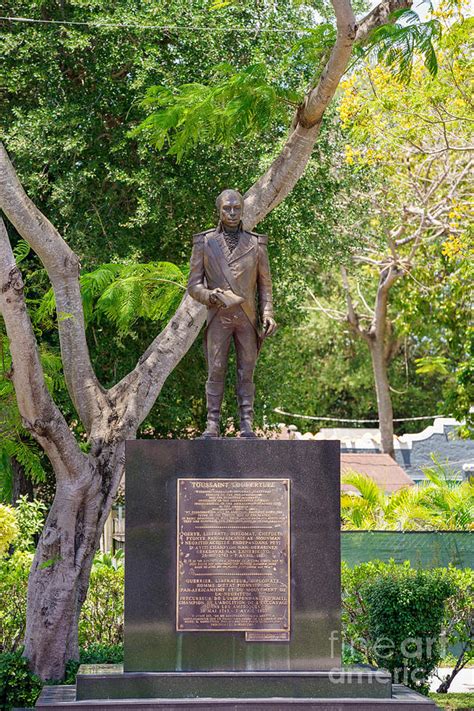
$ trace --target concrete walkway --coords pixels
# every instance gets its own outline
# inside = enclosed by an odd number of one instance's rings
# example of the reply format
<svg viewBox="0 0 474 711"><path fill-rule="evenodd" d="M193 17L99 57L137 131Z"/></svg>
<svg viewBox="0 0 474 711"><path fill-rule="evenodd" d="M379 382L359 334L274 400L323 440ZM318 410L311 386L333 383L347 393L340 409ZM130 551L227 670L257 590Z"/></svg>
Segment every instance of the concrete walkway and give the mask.
<svg viewBox="0 0 474 711"><path fill-rule="evenodd" d="M449 692L458 693L474 693L474 667L469 668L465 668L458 673L449 687ZM437 671L437 677L436 677L432 677L430 683L430 691L436 691L441 682L438 678L439 676L441 680L446 677L451 670L450 668L439 668Z"/></svg>

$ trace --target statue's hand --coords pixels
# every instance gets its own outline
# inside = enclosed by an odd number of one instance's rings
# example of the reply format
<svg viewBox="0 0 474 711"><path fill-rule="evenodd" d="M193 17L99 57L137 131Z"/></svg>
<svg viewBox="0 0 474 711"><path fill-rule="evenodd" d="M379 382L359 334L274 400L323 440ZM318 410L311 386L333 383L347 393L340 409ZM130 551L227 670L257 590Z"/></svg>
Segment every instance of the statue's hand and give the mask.
<svg viewBox="0 0 474 711"><path fill-rule="evenodd" d="M222 307L223 305L222 301L218 298L217 294L222 293L224 291L220 288L216 288L211 291L209 298L210 303L215 306Z"/></svg>
<svg viewBox="0 0 474 711"><path fill-rule="evenodd" d="M263 325L264 333L265 337L273 335L277 327L277 325L275 321L272 317L266 316L263 321Z"/></svg>

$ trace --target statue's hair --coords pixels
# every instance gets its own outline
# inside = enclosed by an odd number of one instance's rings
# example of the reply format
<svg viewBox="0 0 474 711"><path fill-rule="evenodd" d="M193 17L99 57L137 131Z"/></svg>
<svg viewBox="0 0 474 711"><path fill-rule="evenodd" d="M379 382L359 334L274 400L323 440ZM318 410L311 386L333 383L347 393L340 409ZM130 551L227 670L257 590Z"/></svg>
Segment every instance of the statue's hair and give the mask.
<svg viewBox="0 0 474 711"><path fill-rule="evenodd" d="M241 204L243 208L244 203L244 199L242 195L239 191L232 189L224 189L219 195L216 200L216 207L219 212L221 204L221 203L225 196L231 194L235 196L237 196L241 203Z"/></svg>

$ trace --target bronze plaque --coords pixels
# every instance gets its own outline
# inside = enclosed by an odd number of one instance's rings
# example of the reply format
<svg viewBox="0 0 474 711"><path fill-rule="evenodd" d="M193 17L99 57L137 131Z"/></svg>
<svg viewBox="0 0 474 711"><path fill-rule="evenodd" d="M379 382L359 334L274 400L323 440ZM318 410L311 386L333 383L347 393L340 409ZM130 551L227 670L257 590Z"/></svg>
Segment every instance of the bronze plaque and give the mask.
<svg viewBox="0 0 474 711"><path fill-rule="evenodd" d="M178 479L177 512L177 590L176 631L258 631L290 633L290 553L289 479L223 479Z"/></svg>

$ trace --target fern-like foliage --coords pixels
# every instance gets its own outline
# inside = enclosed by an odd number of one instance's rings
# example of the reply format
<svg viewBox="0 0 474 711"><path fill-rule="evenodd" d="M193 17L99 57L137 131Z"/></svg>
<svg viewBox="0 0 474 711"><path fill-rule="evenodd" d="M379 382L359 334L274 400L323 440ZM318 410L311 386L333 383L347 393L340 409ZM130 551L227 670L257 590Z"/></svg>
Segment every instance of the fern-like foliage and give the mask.
<svg viewBox="0 0 474 711"><path fill-rule="evenodd" d="M93 271L81 275L80 283L86 326L104 317L116 324L119 335L131 334L135 322L140 318L155 321L167 321L178 306L186 287L187 275L185 271L170 262L151 262L146 264L135 263L127 264L105 264ZM55 310L54 294L51 288L43 298L36 313L36 319L42 322L53 318Z"/></svg>
<svg viewBox="0 0 474 711"><path fill-rule="evenodd" d="M41 462L41 458L35 442L17 439L5 439L1 445L1 451L11 458L15 458L22 466L27 476L35 483L39 483L45 481L46 475Z"/></svg>
<svg viewBox="0 0 474 711"><path fill-rule="evenodd" d="M20 239L17 244L13 250L14 255L16 263L18 264L26 258L29 254L31 250L30 245L24 239Z"/></svg>
<svg viewBox="0 0 474 711"><path fill-rule="evenodd" d="M124 334L130 331L136 321L141 317L151 321L166 321L177 308L185 290L187 281L186 276L177 266L167 262L153 262L146 264L123 265L116 277L103 291L96 304L96 313L104 315L116 324L119 332Z"/></svg>
<svg viewBox="0 0 474 711"><path fill-rule="evenodd" d="M163 86L154 86L149 88L141 105L152 112L139 126L132 131L130 135L144 134L149 141L160 150L166 145L170 154L176 155L178 162L184 154L200 142L212 142L228 146L257 132L263 131L277 119L287 115L288 105L296 106L301 97L270 79L270 68L265 63L255 63L240 71L228 64L221 64L216 67L214 84L208 86L197 83L181 85L175 91Z"/></svg>
<svg viewBox="0 0 474 711"><path fill-rule="evenodd" d="M440 21L433 19L422 23L417 13L412 10L399 10L392 14L393 23L384 25L376 29L371 35L368 43L358 48L359 56L372 56L379 62L386 64L396 76L408 83L411 76L414 61L417 55L421 55L425 65L431 76L436 76L438 68L436 53L434 42L440 38L442 29Z"/></svg>
<svg viewBox="0 0 474 711"><path fill-rule="evenodd" d="M142 135L159 150L165 148L169 154L176 155L178 161L199 143L214 143L225 147L264 131L278 122L288 123L290 106L292 110L300 104L304 94L289 89L284 71L290 66L299 69L301 75L312 71L311 85L315 86L337 38L333 23L322 23L316 27L304 29L300 38L290 47L285 60L276 73L269 64L256 63L239 70L226 63L215 67L214 77L208 85L197 83L182 85L176 88L161 86L150 87L140 105L150 113L144 121L131 131L130 136ZM376 61L385 63L393 73L405 81L409 80L415 58L420 54L433 77L438 70L434 43L441 35L441 24L436 20L421 22L418 14L411 10L393 12L392 22L375 30L365 44L354 46L356 59L374 57ZM215 0L213 9L225 7L228 0Z"/></svg>
<svg viewBox="0 0 474 711"><path fill-rule="evenodd" d="M0 377L0 500L11 501L12 480L13 474L11 464L12 457L22 465L26 474L35 484L44 481L47 475L43 467L41 450L37 444L23 427L17 405L13 384L9 376L12 364L7 339L5 334L0 333L0 348L1 354ZM40 354L47 384L52 390L63 386L61 363L59 355L42 349Z"/></svg>

